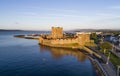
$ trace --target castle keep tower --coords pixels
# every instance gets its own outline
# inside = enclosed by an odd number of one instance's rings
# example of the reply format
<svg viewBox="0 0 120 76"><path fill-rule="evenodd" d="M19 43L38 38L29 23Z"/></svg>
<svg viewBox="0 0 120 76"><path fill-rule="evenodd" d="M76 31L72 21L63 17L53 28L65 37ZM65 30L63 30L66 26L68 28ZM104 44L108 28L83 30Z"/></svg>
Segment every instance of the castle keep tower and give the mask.
<svg viewBox="0 0 120 76"><path fill-rule="evenodd" d="M52 38L63 38L63 28L61 27L52 27L52 34L51 32L52 36L51 34Z"/></svg>

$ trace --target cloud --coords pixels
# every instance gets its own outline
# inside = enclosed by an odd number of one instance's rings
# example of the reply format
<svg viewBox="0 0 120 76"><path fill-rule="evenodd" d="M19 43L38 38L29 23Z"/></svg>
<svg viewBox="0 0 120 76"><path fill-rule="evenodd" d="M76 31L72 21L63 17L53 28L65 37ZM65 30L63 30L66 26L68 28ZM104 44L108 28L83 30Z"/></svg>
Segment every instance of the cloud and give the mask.
<svg viewBox="0 0 120 76"><path fill-rule="evenodd" d="M106 21L110 20L112 21L113 20L120 20L120 14L110 13L106 13L102 12L104 13L97 13L95 16L97 21L105 21L108 20Z"/></svg>
<svg viewBox="0 0 120 76"><path fill-rule="evenodd" d="M34 16L39 15L35 12L21 12L22 15L27 15Z"/></svg>
<svg viewBox="0 0 120 76"><path fill-rule="evenodd" d="M81 10L77 11L79 10L69 9L62 9L50 8L37 6L31 6L33 7L29 7L29 9L37 10L48 11L60 12L73 13L79 13L80 11Z"/></svg>
<svg viewBox="0 0 120 76"><path fill-rule="evenodd" d="M114 6L108 7L111 9L120 10L120 5L116 5L118 6Z"/></svg>
<svg viewBox="0 0 120 76"><path fill-rule="evenodd" d="M120 25L119 21L120 23L120 15L118 14L119 15L108 13L99 13L97 14L96 15L96 20L95 20L92 22L90 23L93 24L95 26L96 25L100 28L104 27L105 28L120 28L119 25Z"/></svg>
<svg viewBox="0 0 120 76"><path fill-rule="evenodd" d="M99 13L97 14L96 15L103 18L120 18L120 15L118 15L107 13Z"/></svg>
<svg viewBox="0 0 120 76"><path fill-rule="evenodd" d="M49 16L58 17L65 17L78 18L89 18L89 16L85 16L81 15L83 16L79 15L69 14L48 14Z"/></svg>

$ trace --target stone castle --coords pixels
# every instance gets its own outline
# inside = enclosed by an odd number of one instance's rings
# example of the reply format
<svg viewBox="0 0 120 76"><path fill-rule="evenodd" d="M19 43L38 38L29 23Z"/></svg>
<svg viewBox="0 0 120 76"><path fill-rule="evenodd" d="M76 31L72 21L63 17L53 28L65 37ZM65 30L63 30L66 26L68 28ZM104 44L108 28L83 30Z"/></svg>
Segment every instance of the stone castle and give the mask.
<svg viewBox="0 0 120 76"><path fill-rule="evenodd" d="M76 45L77 44L81 46L83 46L87 43L92 42L94 41L90 40L90 34L88 33L83 33L75 34L71 36L70 34L64 34L63 32L63 28L61 27L52 27L52 31L51 34L41 34L40 38L39 39L39 43L43 45L57 47L71 47L73 46L71 45ZM71 46L69 46L70 44Z"/></svg>

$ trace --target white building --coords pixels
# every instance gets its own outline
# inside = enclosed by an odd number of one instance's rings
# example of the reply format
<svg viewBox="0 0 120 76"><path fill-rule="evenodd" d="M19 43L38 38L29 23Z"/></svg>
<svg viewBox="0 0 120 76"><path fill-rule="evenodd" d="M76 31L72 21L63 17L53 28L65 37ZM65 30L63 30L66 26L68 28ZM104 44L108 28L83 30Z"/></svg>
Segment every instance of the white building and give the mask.
<svg viewBox="0 0 120 76"><path fill-rule="evenodd" d="M91 34L91 32L76 32L76 36L78 36L80 34Z"/></svg>

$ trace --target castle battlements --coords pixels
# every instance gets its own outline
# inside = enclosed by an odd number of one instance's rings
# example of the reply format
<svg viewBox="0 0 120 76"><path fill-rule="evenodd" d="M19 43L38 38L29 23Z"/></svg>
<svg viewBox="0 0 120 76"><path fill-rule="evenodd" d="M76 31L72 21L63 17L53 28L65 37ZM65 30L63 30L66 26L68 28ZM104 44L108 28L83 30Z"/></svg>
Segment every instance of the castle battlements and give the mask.
<svg viewBox="0 0 120 76"><path fill-rule="evenodd" d="M52 27L51 31L52 29L51 34L47 35L44 35L44 34L40 36L39 41L40 44L50 46L56 46L61 45L59 46L64 45L62 46L69 45L78 45L83 46L86 44L84 43L92 42L94 41L90 40L90 33L78 33L71 37L70 35L64 34L63 33L63 28L61 27Z"/></svg>

